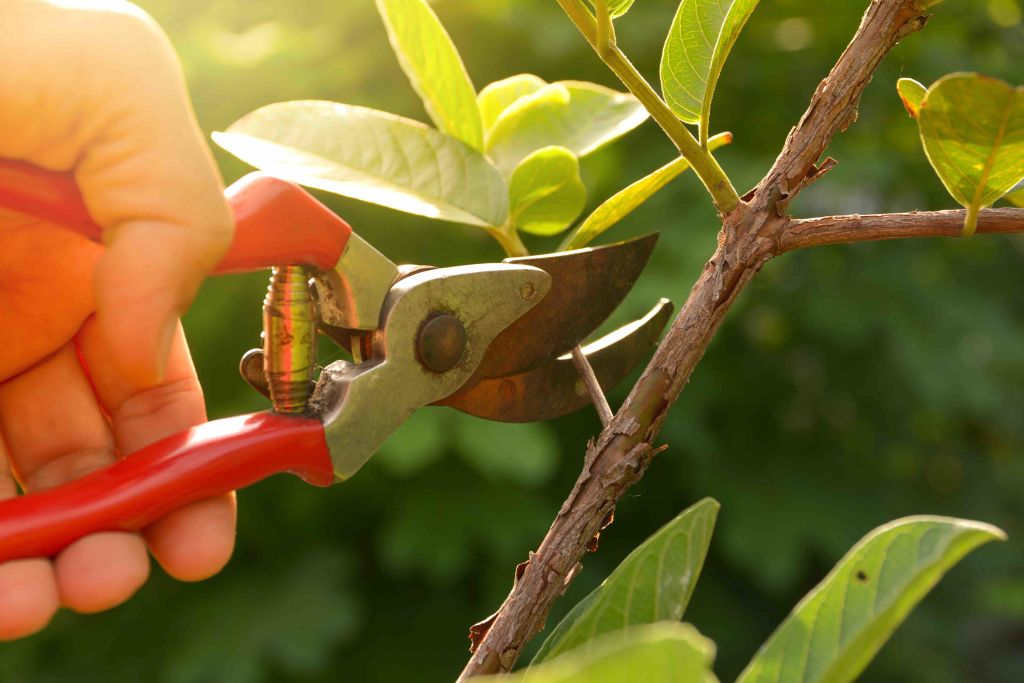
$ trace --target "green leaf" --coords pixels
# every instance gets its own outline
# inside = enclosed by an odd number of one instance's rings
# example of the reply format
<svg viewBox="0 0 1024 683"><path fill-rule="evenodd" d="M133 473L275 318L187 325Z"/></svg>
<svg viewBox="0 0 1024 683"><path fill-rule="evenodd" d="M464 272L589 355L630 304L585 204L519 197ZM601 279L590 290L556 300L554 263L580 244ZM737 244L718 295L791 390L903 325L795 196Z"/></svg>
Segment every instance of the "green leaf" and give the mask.
<svg viewBox="0 0 1024 683"><path fill-rule="evenodd" d="M487 138L486 152L502 171L508 174L529 154L544 147L555 146L565 147L578 157L582 157L625 134L647 119L648 113L633 96L590 83L570 81L562 81L547 85L531 94L521 97L505 109L495 122Z"/></svg>
<svg viewBox="0 0 1024 683"><path fill-rule="evenodd" d="M578 649L558 658L510 675L474 678L474 683L621 683L625 681L642 681L646 683L710 683L716 680L711 670L715 652L715 645L690 625L668 622L661 622L626 629L600 637L586 650Z"/></svg>
<svg viewBox="0 0 1024 683"><path fill-rule="evenodd" d="M599 587L576 605L548 636L532 662L537 663L551 659L567 651L589 651L593 646L595 636L634 625L660 621L679 621L682 617L701 572L720 505L711 498L705 498L684 511L634 550Z"/></svg>
<svg viewBox="0 0 1024 683"><path fill-rule="evenodd" d="M425 0L377 0L377 7L384 21L391 44L403 70L423 102L426 110L438 129L478 150L483 148L483 131L480 114L476 104L475 90L457 50L440 21Z"/></svg>
<svg viewBox="0 0 1024 683"><path fill-rule="evenodd" d="M617 18L625 14L631 7L634 1L635 0L605 0L611 18ZM595 0L591 0L591 4L596 7Z"/></svg>
<svg viewBox="0 0 1024 683"><path fill-rule="evenodd" d="M296 101L269 105L255 111L231 125L226 132L213 134L216 143L242 160L278 176L308 186L419 215L479 226L501 226L508 218L507 186L499 171L481 154L459 141L418 122L371 109L322 101Z"/></svg>
<svg viewBox="0 0 1024 683"><path fill-rule="evenodd" d="M969 73L956 73L941 78L930 87L922 103L918 120L921 139L929 161L952 196L968 210L963 234L972 234L975 230L978 210L994 203L1024 178L1024 88L1014 88L1000 80Z"/></svg>
<svg viewBox="0 0 1024 683"><path fill-rule="evenodd" d="M546 85L545 81L532 74L520 74L498 81L494 82L484 87L476 98L485 133L489 132L500 115L513 103L524 96L532 94Z"/></svg>
<svg viewBox="0 0 1024 683"><path fill-rule="evenodd" d="M1024 208L1024 181L1018 184L1007 194L1002 198L1016 206Z"/></svg>
<svg viewBox="0 0 1024 683"><path fill-rule="evenodd" d="M586 189L580 177L578 160L572 152L562 147L547 147L532 153L516 166L510 178L509 187L510 216L512 223L517 229L537 235L554 235L564 230L578 217L583 208L586 197Z"/></svg>
<svg viewBox="0 0 1024 683"><path fill-rule="evenodd" d="M874 530L853 547L825 579L803 599L759 651L741 675L737 683L845 683L855 679L914 607L952 566L973 549L989 541L1006 539L1001 530L983 523L935 516L917 516L898 520Z"/></svg>
<svg viewBox="0 0 1024 683"><path fill-rule="evenodd" d="M615 194L596 208L561 245L560 250L568 250L582 248L628 215L690 166L686 158L678 157L670 162ZM732 133L722 133L710 138L708 148L712 151L732 142Z"/></svg>
<svg viewBox="0 0 1024 683"><path fill-rule="evenodd" d="M758 0L681 0L663 48L660 71L663 93L670 108L684 122L700 125L702 140L706 140L711 103L717 83L726 60L742 29L758 4Z"/></svg>
<svg viewBox="0 0 1024 683"><path fill-rule="evenodd" d="M910 78L900 78L897 82L897 90L901 100L908 114L913 118L917 118L920 110L921 104L927 92L927 88L922 84L915 80Z"/></svg>
<svg viewBox="0 0 1024 683"><path fill-rule="evenodd" d="M528 487L536 487L548 482L560 463L560 450L558 441L547 423L530 423L514 424L490 421L461 415L453 417L457 450L460 456L491 481L509 481Z"/></svg>

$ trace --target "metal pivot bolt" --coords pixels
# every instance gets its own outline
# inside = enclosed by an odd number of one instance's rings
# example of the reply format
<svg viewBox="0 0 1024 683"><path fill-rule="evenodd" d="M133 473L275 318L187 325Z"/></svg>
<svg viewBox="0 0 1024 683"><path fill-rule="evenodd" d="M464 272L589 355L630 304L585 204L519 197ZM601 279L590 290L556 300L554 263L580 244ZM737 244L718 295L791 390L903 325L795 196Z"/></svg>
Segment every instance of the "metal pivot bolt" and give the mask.
<svg viewBox="0 0 1024 683"><path fill-rule="evenodd" d="M302 266L274 267L263 307L263 363L272 403L276 412L290 414L305 412L316 365L316 313L309 286L309 272Z"/></svg>
<svg viewBox="0 0 1024 683"><path fill-rule="evenodd" d="M460 320L456 316L449 314L439 314L428 319L420 328L417 340L417 350L420 361L427 368L435 372L446 372L456 365L462 358L466 347L466 331Z"/></svg>

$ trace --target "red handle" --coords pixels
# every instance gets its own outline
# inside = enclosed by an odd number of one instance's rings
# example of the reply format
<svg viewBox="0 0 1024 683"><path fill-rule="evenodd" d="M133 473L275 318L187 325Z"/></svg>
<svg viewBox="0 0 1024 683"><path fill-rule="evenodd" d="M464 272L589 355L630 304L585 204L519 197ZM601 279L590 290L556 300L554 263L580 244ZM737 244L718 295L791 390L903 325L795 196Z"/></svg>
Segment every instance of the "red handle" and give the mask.
<svg viewBox="0 0 1024 683"><path fill-rule="evenodd" d="M335 480L321 422L312 418L288 417L273 413L258 413L213 421L164 439L106 468L57 488L0 502L0 562L21 558L52 556L77 539L96 531L139 530L182 505L250 485L277 472L288 471L316 486L327 486Z"/></svg>
<svg viewBox="0 0 1024 683"><path fill-rule="evenodd" d="M236 221L235 237L228 252L215 269L214 273L243 272L278 265L306 265L329 271L338 263L352 230L349 225L299 186L264 174L254 173L241 178L224 192ZM102 231L89 214L72 174L51 171L23 162L0 159L0 205L71 229L95 241L100 241Z"/></svg>

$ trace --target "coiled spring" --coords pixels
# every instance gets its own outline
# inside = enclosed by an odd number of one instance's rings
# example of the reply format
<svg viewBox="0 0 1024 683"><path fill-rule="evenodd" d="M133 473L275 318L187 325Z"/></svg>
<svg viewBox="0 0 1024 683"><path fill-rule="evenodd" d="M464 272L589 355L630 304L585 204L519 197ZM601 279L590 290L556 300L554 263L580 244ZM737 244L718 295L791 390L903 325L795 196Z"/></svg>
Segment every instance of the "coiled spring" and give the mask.
<svg viewBox="0 0 1024 683"><path fill-rule="evenodd" d="M280 413L292 414L305 413L316 369L316 310L311 296L308 270L301 266L274 267L263 306L263 355L264 369L274 410Z"/></svg>

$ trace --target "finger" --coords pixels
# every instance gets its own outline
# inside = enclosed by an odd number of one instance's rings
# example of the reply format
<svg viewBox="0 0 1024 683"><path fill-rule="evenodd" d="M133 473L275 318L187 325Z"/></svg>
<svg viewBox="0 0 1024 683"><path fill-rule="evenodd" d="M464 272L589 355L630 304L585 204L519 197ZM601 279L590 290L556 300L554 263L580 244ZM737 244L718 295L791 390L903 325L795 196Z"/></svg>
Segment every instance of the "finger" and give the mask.
<svg viewBox="0 0 1024 683"><path fill-rule="evenodd" d="M116 40L130 44L110 54L106 43L99 59L121 77L108 79L104 88L117 105L95 140L91 141L76 169L76 177L92 214L106 229L105 238L109 246L95 273L98 319L115 366L123 377L137 386L152 386L160 381L178 318L189 305L202 278L211 270L228 246L233 224L223 194L223 184L192 111L180 66L168 39L153 22L145 19L132 23L127 36L120 32ZM134 69L123 69L125 55L134 59Z"/></svg>
<svg viewBox="0 0 1024 683"><path fill-rule="evenodd" d="M80 364L74 346L68 345L40 364L0 385L0 429L3 433L13 470L28 493L54 487L115 461L113 437ZM149 564L143 541L139 535L119 532L90 535L77 541L61 552L53 563L57 591L62 604L77 611L92 612L109 608L127 600L148 578Z"/></svg>
<svg viewBox="0 0 1024 683"><path fill-rule="evenodd" d="M13 94L0 103L0 124L11 122L20 135L0 136L0 156L10 156L56 169L72 169L92 217L104 228L104 240L109 246L95 272L96 300L101 327L109 345L115 352L113 362L125 380L141 387L157 383L173 331L174 320L188 306L202 277L212 268L229 243L232 225L218 172L192 113L180 65L166 36L144 12L127 3L8 3L0 3L0 19L11 38L0 45L0 58L0 92Z"/></svg>
<svg viewBox="0 0 1024 683"><path fill-rule="evenodd" d="M176 326L164 380L160 385L140 390L124 384L111 361L113 350L109 348L96 320L90 318L79 333L79 348L100 401L109 416L118 448L122 453L129 454L167 436L204 422L206 417L202 394L180 326ZM146 529L145 536L153 554L168 573L181 580L201 580L218 572L229 559L234 547L235 506L233 493L180 508Z"/></svg>
<svg viewBox="0 0 1024 683"><path fill-rule="evenodd" d="M49 623L59 607L59 598L51 564L46 559L28 559L0 564L0 642L23 637L39 631ZM0 434L0 500L12 497L17 493L15 482L9 470L3 438Z"/></svg>
<svg viewBox="0 0 1024 683"><path fill-rule="evenodd" d="M0 432L0 500L14 497L17 493L17 485L12 474L8 460L7 453L2 434Z"/></svg>
<svg viewBox="0 0 1024 683"><path fill-rule="evenodd" d="M92 287L88 286L92 273L102 251L102 247L66 230L41 222L0 210L0 302L0 381L23 371L43 357L51 354L71 340L86 317L92 314L95 306Z"/></svg>

